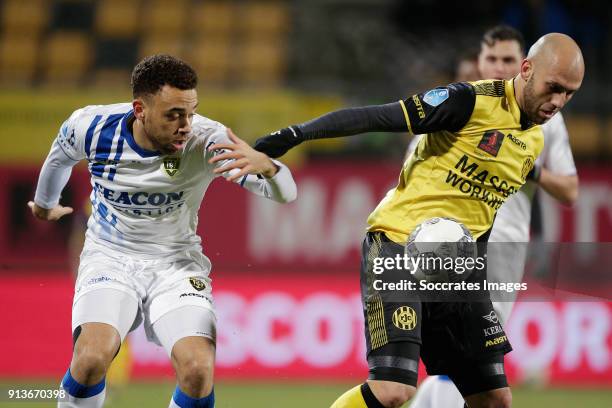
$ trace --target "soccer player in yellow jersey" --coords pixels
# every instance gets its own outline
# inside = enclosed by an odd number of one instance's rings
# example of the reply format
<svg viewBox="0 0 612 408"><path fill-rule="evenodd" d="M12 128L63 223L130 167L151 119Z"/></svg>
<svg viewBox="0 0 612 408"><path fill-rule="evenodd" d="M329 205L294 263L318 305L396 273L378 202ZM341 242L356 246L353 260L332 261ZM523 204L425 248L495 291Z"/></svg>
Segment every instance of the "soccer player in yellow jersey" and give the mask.
<svg viewBox="0 0 612 408"><path fill-rule="evenodd" d="M535 167L528 178L529 182L507 200L497 213L488 242L497 244L487 252L487 282L521 282L527 255L527 243L530 239L529 228L533 197L538 186L564 204L572 204L578 197L578 177L572 154L568 135L562 114L558 113L541 127L544 135L544 148L535 163ZM511 26L499 25L486 30L481 40L481 48L477 58L479 79L511 79L519 72L521 63L524 58L525 46L522 34ZM464 399L450 379L445 376L430 376L420 383L415 397L411 400L410 408L460 408L464 406ZM517 292L491 295L495 312L500 324L505 325L510 315ZM491 339L495 337L498 325L493 322L487 332ZM421 138L415 137L408 149L408 154L412 153Z"/></svg>
<svg viewBox="0 0 612 408"><path fill-rule="evenodd" d="M505 200L524 184L543 146L543 134L539 125L545 123L566 104L580 87L584 74L584 62L578 45L567 35L552 33L540 38L530 49L517 76L510 80L487 80L470 83L456 83L415 95L405 100L384 105L339 110L302 124L288 127L258 140L255 148L273 157L281 156L288 150L306 140L346 136L373 131L389 131L425 134L413 154L404 164L396 187L390 191L368 218L368 231L363 244L361 275L369 376L366 382L346 392L333 403L332 408L364 407L399 407L412 397L416 390L418 358L422 358L429 374L446 374L454 381L469 407L511 407L511 395L504 371L503 356L512 349L503 331L492 341L488 341L482 331L491 323L486 320L494 314L490 300L470 303L419 302L409 298L400 303L386 301L369 287L373 272L372 258L404 253L403 244L413 229L422 222L433 217L448 217L462 222L479 241L486 241L496 213ZM408 324L397 318L399 312L409 315Z"/></svg>

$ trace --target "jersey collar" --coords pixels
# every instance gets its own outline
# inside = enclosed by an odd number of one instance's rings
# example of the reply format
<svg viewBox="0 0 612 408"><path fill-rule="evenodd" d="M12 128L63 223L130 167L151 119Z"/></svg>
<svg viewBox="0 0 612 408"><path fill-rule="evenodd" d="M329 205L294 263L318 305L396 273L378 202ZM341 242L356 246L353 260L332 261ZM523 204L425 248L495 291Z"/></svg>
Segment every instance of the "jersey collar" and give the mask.
<svg viewBox="0 0 612 408"><path fill-rule="evenodd" d="M121 133L127 141L130 147L143 158L158 156L161 154L157 151L148 150L141 147L137 144L133 136L132 128L131 123L133 123L134 117L134 113L133 109L126 113L122 120L122 125Z"/></svg>

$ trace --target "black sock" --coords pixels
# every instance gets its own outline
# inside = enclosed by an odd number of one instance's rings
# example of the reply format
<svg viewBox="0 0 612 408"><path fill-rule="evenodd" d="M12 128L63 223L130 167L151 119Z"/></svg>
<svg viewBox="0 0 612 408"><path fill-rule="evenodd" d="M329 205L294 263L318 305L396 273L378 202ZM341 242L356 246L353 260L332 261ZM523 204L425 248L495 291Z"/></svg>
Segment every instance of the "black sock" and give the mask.
<svg viewBox="0 0 612 408"><path fill-rule="evenodd" d="M366 404L369 408L385 408L377 399L370 388L368 383L366 382L361 385L361 392Z"/></svg>

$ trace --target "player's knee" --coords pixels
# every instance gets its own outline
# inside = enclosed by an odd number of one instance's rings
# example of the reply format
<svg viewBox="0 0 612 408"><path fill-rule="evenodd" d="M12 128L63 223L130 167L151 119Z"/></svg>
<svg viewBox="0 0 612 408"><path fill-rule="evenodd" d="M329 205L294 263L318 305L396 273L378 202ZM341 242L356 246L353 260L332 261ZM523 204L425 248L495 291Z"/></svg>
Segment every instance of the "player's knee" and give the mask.
<svg viewBox="0 0 612 408"><path fill-rule="evenodd" d="M90 346L83 346L76 349L73 358L73 364L86 379L93 377L97 377L106 373L114 355L114 352Z"/></svg>
<svg viewBox="0 0 612 408"><path fill-rule="evenodd" d="M192 394L202 394L201 396L208 395L212 389L212 384L213 362L206 359L198 358L192 360L180 362L177 365L177 375L179 384L188 392Z"/></svg>
<svg viewBox="0 0 612 408"><path fill-rule="evenodd" d="M400 407L412 398L416 391L415 387L400 383L389 381L368 381L369 384L375 396L382 405L389 408L393 408Z"/></svg>

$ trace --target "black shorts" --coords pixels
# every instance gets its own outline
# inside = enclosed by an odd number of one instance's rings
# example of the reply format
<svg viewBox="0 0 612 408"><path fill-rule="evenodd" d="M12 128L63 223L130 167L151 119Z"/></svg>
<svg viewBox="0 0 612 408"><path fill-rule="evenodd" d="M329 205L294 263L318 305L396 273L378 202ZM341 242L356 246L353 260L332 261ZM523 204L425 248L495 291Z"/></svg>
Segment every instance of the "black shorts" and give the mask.
<svg viewBox="0 0 612 408"><path fill-rule="evenodd" d="M489 374L496 377L488 387L482 379L482 387L470 383L459 391L474 393L496 388L506 380L503 370L503 355L512 350L511 346L488 297L468 302L426 302L409 295L403 302L401 292L389 297L384 292L373 289L373 281L379 277L373 270L374 258L391 257L404 254L404 247L389 240L382 232L372 232L367 234L362 247L361 278L361 291L364 311L368 361L371 379L382 379L416 385L416 373L419 355L423 361L429 375L448 374L459 387L464 378L483 378Z"/></svg>

